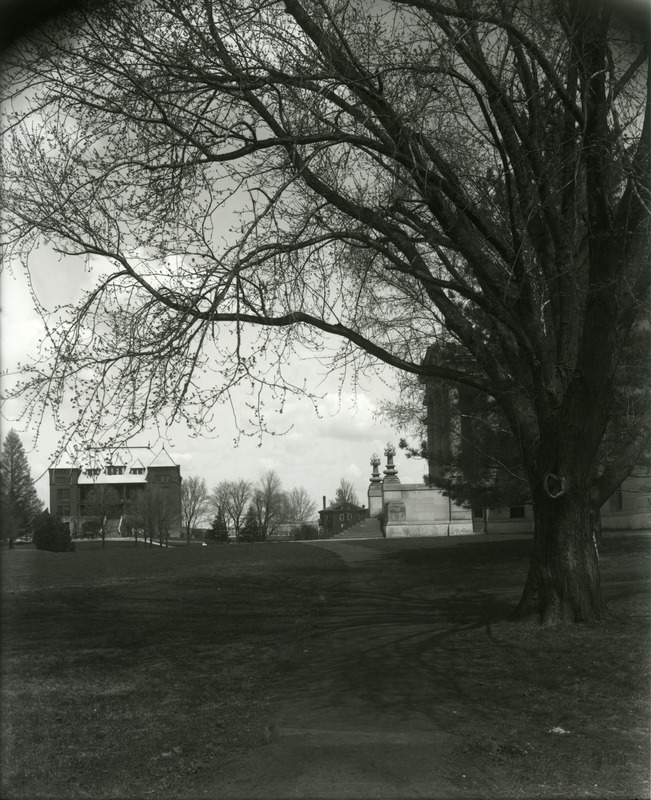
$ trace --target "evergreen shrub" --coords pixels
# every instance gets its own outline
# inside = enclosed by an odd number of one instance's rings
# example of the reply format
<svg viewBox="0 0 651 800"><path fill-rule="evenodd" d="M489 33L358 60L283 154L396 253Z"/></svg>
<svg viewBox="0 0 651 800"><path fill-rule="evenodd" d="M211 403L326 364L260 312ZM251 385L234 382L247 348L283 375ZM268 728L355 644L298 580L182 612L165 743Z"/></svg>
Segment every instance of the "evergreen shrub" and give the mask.
<svg viewBox="0 0 651 800"><path fill-rule="evenodd" d="M75 547L71 537L69 525L63 522L59 517L51 515L48 511L43 511L35 517L33 541L37 549L55 552L69 552L74 551Z"/></svg>

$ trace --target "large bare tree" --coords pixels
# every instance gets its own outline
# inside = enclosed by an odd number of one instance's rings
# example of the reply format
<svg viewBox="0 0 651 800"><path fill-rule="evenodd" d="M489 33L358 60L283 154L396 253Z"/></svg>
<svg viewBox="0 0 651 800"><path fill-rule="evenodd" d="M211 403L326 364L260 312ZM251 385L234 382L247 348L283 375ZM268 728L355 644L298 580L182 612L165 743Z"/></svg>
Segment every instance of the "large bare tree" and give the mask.
<svg viewBox="0 0 651 800"><path fill-rule="evenodd" d="M341 478L340 483L336 490L334 499L330 500L330 504L335 504L348 503L354 505L359 505L359 500L353 482L345 478Z"/></svg>
<svg viewBox="0 0 651 800"><path fill-rule="evenodd" d="M222 481L213 490L210 501L215 513L227 526L233 530L236 540L239 539L247 508L252 492L252 487L249 481L242 479L228 481Z"/></svg>
<svg viewBox="0 0 651 800"><path fill-rule="evenodd" d="M302 525L313 522L318 517L317 512L317 504L311 499L309 494L305 488L301 487L296 487L285 493L284 504L284 513L285 519L282 521L298 525Z"/></svg>
<svg viewBox="0 0 651 800"><path fill-rule="evenodd" d="M473 388L496 399L515 437L534 506L536 528L531 565L519 612L545 620L592 620L605 615L593 523L599 507L629 473L650 431L646 394L628 441L605 461L600 450L611 421L618 364L631 331L647 322L649 242L649 178L648 20L620 4L598 0L282 0L117 0L69 17L14 48L5 59L4 211L8 257L27 260L39 242L87 259L102 275L83 301L48 322L48 342L19 389L33 415L67 397L77 402L82 437L110 412L125 435L156 414L202 426L235 385L250 378L281 401L289 386L282 364L312 349L333 368L376 363ZM437 356L438 340L458 342L466 357L452 364Z"/></svg>
<svg viewBox="0 0 651 800"><path fill-rule="evenodd" d="M182 480L181 489L181 521L186 534L186 542L189 547L193 528L199 524L205 516L208 510L210 503L210 499L205 480L197 476L190 476Z"/></svg>
<svg viewBox="0 0 651 800"><path fill-rule="evenodd" d="M269 470L260 476L252 491L251 504L254 510L261 539L266 541L284 521L287 510L286 496L282 488L282 483L280 478L274 470Z"/></svg>

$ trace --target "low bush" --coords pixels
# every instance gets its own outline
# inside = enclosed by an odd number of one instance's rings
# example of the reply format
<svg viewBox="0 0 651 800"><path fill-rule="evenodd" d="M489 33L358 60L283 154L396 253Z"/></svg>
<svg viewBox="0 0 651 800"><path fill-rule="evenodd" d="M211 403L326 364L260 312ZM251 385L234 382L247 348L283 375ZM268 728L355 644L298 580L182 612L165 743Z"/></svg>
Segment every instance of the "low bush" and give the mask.
<svg viewBox="0 0 651 800"><path fill-rule="evenodd" d="M312 540L318 538L318 529L316 526L309 524L303 524L293 529L294 537L297 540Z"/></svg>
<svg viewBox="0 0 651 800"><path fill-rule="evenodd" d="M63 522L59 517L53 516L47 511L45 511L35 517L33 541L37 549L55 552L69 552L74 551L75 547L72 541L68 523Z"/></svg>

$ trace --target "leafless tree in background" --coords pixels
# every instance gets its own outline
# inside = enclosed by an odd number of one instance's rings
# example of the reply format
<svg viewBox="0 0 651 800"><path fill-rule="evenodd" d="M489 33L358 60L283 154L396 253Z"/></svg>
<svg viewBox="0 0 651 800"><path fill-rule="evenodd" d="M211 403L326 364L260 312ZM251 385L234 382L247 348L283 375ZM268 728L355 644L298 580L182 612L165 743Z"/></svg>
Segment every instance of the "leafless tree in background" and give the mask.
<svg viewBox="0 0 651 800"><path fill-rule="evenodd" d="M181 511L182 523L185 530L187 544L189 545L192 533L192 529L198 525L205 516L210 505L210 500L205 480L196 476L189 476L188 478L184 478L181 487Z"/></svg>

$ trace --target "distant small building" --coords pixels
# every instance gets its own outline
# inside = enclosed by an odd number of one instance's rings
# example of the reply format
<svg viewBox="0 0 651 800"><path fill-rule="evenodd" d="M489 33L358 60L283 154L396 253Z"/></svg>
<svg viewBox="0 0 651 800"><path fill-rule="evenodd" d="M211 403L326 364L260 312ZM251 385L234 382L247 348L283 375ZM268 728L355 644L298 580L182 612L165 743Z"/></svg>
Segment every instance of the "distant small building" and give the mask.
<svg viewBox="0 0 651 800"><path fill-rule="evenodd" d="M150 491L154 488L163 493L171 510L172 523L170 533L177 536L181 528L181 481L180 466L176 464L164 448L156 455L150 448L138 447L101 450L94 451L84 466L57 466L49 470L50 496L50 512L59 516L70 525L72 535L78 535L84 530L84 524L94 518L93 499L93 490L108 486L116 492L118 498L117 507L110 517L111 528L118 533L121 520L127 519L143 492Z"/></svg>
<svg viewBox="0 0 651 800"><path fill-rule="evenodd" d="M368 517L368 511L364 506L360 506L347 502L342 503L336 503L322 509L319 513L319 523L321 535L326 536L333 536L362 521Z"/></svg>

